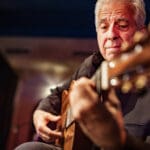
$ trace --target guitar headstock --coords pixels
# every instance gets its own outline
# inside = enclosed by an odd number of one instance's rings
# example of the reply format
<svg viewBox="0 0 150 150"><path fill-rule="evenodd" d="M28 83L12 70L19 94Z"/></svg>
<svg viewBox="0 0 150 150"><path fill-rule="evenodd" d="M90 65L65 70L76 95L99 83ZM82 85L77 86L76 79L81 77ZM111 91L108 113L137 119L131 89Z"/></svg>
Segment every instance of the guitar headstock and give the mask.
<svg viewBox="0 0 150 150"><path fill-rule="evenodd" d="M123 46L124 52L119 56L113 60L111 61L106 61L102 62L100 72L101 79L100 84L102 85L99 85L102 90L106 90L110 88L110 87L114 87L116 88L118 87L122 89L122 92L126 93L132 90L137 90L142 89L147 86L150 85L149 81L150 77L150 25L149 25L147 34L143 34L139 32L135 34L134 38L134 44L129 47L127 43Z"/></svg>
<svg viewBox="0 0 150 150"><path fill-rule="evenodd" d="M113 77L110 78L109 83L109 87L120 88L123 93L128 93L130 91L138 91L143 89L147 87L148 86L150 86L150 70L149 66L142 66L140 65L136 67L131 70L125 72L117 76Z"/></svg>

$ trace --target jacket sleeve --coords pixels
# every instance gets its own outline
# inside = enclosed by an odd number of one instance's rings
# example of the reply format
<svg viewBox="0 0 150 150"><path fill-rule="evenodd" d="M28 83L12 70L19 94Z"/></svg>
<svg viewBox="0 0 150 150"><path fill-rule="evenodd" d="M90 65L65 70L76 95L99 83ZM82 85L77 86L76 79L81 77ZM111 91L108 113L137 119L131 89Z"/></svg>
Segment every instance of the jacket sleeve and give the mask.
<svg viewBox="0 0 150 150"><path fill-rule="evenodd" d="M56 115L58 115L60 113L61 103L61 97L62 93L66 88L66 90L68 89L70 84L72 80L76 80L81 77L83 76L87 77L91 77L96 70L99 65L100 61L95 63L94 65L96 59L97 60L101 60L96 56L100 57L96 54L98 53L94 53L94 54L85 59L85 60L72 76L72 77L65 82L62 86L58 86L54 89L51 90L51 94L49 95L45 98L41 100L40 101L39 105L38 105L37 109L46 110L44 111L50 112Z"/></svg>
<svg viewBox="0 0 150 150"><path fill-rule="evenodd" d="M135 137L134 137L127 133L127 137L126 142L124 146L123 150L150 150L150 143L147 143Z"/></svg>
<svg viewBox="0 0 150 150"><path fill-rule="evenodd" d="M123 147L118 150L150 150L150 143L147 143L133 136L131 136L131 135L127 133L127 138L125 143ZM99 150L99 148L97 147L93 150ZM107 150L104 148L100 148L100 150Z"/></svg>

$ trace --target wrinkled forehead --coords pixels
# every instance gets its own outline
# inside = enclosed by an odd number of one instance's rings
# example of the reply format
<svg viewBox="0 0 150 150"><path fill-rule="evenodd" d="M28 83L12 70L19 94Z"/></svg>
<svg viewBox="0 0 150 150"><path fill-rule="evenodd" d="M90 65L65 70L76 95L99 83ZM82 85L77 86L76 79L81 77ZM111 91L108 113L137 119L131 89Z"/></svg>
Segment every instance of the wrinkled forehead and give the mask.
<svg viewBox="0 0 150 150"><path fill-rule="evenodd" d="M103 4L110 4L111 2L114 3L119 3L117 2L122 3L126 3L130 4L134 2L131 0L97 0L97 3L101 4L99 6L100 8L103 7Z"/></svg>
<svg viewBox="0 0 150 150"><path fill-rule="evenodd" d="M107 17L112 18L119 17L128 18L132 18L133 20L134 15L134 11L133 6L126 2L127 1L121 2L123 1L119 2L121 1L112 0L113 1L109 2L111 0L106 0L103 4L103 8L102 6L98 11L98 18L100 18L98 19ZM114 2L115 1L117 2ZM108 2L110 3L107 3Z"/></svg>
<svg viewBox="0 0 150 150"><path fill-rule="evenodd" d="M105 10L108 11L112 11L112 9L113 7L113 10L118 9L121 7L121 8L125 7L123 8L128 11L129 10L133 12L131 13L135 13L135 8L131 2L131 0L98 0L97 3L97 11L98 13Z"/></svg>

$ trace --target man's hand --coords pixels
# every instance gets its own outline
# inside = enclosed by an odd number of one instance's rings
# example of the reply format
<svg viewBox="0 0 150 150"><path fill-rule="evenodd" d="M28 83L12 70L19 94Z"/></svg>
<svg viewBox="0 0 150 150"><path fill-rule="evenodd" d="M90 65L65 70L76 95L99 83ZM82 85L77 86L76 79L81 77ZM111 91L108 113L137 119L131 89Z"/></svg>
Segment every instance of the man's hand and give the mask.
<svg viewBox="0 0 150 150"><path fill-rule="evenodd" d="M100 147L102 147L105 149L118 150L124 144L126 137L126 133L124 127L123 119L119 101L116 96L114 92L115 91L110 91L107 96L106 95L102 101L102 99L97 93L95 89L95 84L93 81L86 78L82 78L73 82L71 85L69 95L70 104L72 109L72 112L74 117L78 122L86 135L96 144Z"/></svg>
<svg viewBox="0 0 150 150"><path fill-rule="evenodd" d="M47 125L48 125L48 123L54 122L52 123L56 122L55 123L60 120L60 116L56 116L50 113L46 112L42 110L36 110L33 115L33 121L37 134L46 142L53 142L56 138L61 137L61 132L56 131L58 130L54 130L50 129Z"/></svg>

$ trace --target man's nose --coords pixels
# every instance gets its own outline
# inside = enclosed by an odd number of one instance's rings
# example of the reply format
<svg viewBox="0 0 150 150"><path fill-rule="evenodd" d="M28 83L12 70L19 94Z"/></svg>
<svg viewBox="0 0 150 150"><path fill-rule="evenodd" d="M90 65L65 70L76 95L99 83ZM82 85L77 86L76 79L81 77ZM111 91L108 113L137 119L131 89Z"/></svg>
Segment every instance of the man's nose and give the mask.
<svg viewBox="0 0 150 150"><path fill-rule="evenodd" d="M117 30L114 25L110 25L112 26L109 26L107 33L107 38L110 40L116 40L117 39L119 35Z"/></svg>

